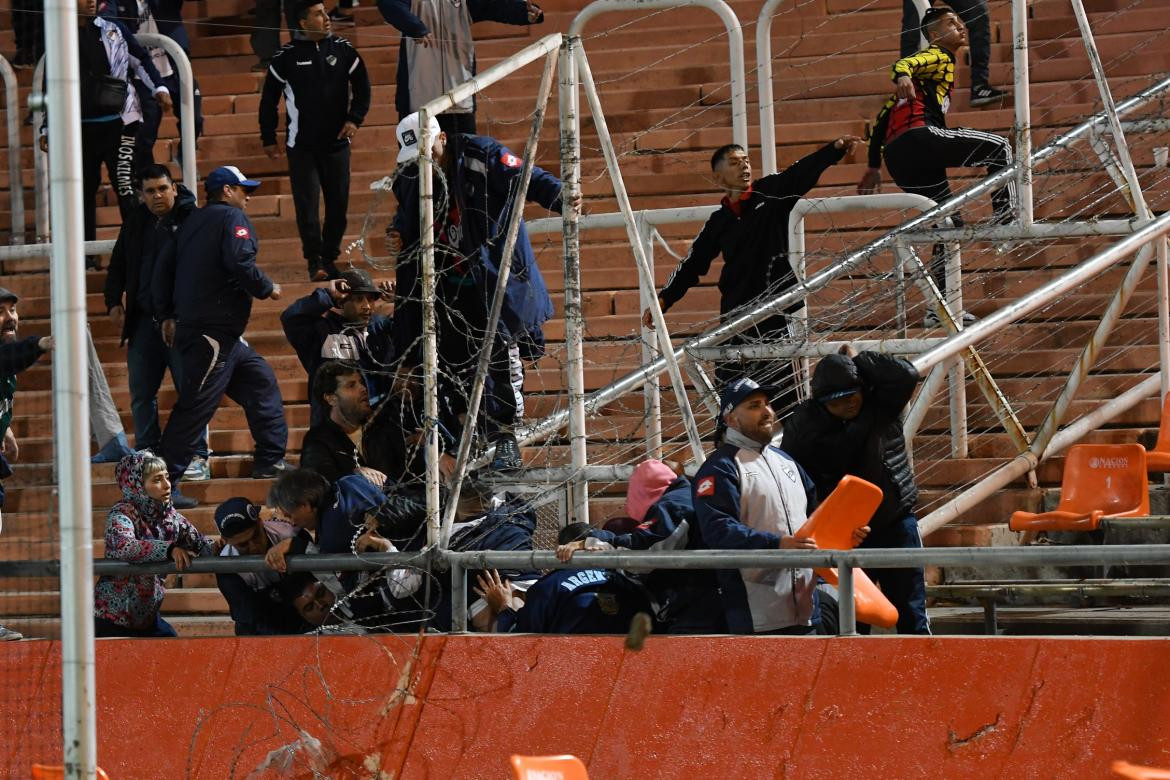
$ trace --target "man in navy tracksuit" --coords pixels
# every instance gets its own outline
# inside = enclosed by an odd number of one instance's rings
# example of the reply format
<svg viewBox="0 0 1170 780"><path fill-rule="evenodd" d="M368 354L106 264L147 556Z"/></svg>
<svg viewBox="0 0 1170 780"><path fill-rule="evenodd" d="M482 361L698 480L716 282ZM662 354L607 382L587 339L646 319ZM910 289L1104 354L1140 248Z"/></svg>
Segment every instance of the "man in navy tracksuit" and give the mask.
<svg viewBox="0 0 1170 780"><path fill-rule="evenodd" d="M340 360L359 369L366 384L371 407L379 405L391 388L394 356L393 320L390 316L374 314L374 307L379 301L392 295L392 287L387 281L376 285L369 273L360 269L351 269L329 284L292 303L280 316L283 330L311 381L322 363L328 360ZM329 409L321 409L316 388L310 388L312 426L326 419Z"/></svg>
<svg viewBox="0 0 1170 780"><path fill-rule="evenodd" d="M456 387L468 387L473 377L502 258L511 204L523 161L491 137L461 134L446 135L432 118L432 155L442 168L442 175L435 175L435 202L447 208L436 216L437 311L440 361L447 382ZM501 441L520 458L509 432L518 415L518 399L512 384L508 354L510 345L517 344L524 359L537 359L543 352L542 324L552 316L551 300L521 220L512 258L505 299L489 362L490 385L485 388L485 407L488 435L497 441L497 460ZM418 114L413 114L398 125L400 167L393 186L399 206L392 225L402 252L397 265L397 298L395 310L395 350L411 366L421 365L422 308L419 257L418 166ZM533 167L526 198L558 214L562 209L560 180L538 167Z"/></svg>
<svg viewBox="0 0 1170 780"><path fill-rule="evenodd" d="M731 383L722 392L721 413L727 428L723 443L701 466L694 479L695 510L704 547L711 549L813 549L814 540L795 537L817 504L815 484L793 458L771 443L780 426L769 402L777 390L744 378ZM744 634L812 634L815 583L812 569L751 569L718 570L717 575L729 631ZM859 541L868 531L868 526L854 534Z"/></svg>
<svg viewBox="0 0 1170 780"><path fill-rule="evenodd" d="M187 218L171 252L164 252L156 262L152 288L164 338L177 352L182 367L178 397L159 445L160 455L166 460L172 485L177 483L195 451L197 440L225 394L243 407L255 444L252 478L269 478L288 468L284 460L288 431L280 392L272 369L243 338L254 298L279 300L281 291L256 264L257 244L253 227L244 210L250 193L260 185L230 165L213 170L204 181L208 204Z"/></svg>
<svg viewBox="0 0 1170 780"><path fill-rule="evenodd" d="M330 18L319 0L300 0L295 9L303 37L295 37L271 58L265 79L259 109L261 141L269 158L277 160L277 105L283 93L288 118L285 145L297 225L310 280L321 281L339 276L336 265L347 223L350 177L350 145L370 106L371 84L363 59L348 40L332 35ZM319 217L319 197L324 194L325 217L323 227Z"/></svg>
<svg viewBox="0 0 1170 780"><path fill-rule="evenodd" d="M784 447L808 472L820 491L827 495L847 473L858 476L882 488L882 500L869 523L873 529L861 547L911 549L922 547L915 510L918 494L903 432L902 414L920 379L917 370L907 360L867 350L859 354L847 345L840 354L826 356L818 363L812 379L812 398L800 404L785 425ZM921 567L867 569L869 575L898 610L898 633L930 634L930 627L926 609L924 571Z"/></svg>
<svg viewBox="0 0 1170 780"><path fill-rule="evenodd" d="M646 591L641 585L620 571L597 569L566 569L551 571L525 589L523 605L513 599L511 583L500 579L494 570L480 577L478 590L488 603L490 612L496 619L487 622L501 632L568 634L624 634L631 629L631 622L637 613L652 613L652 607Z"/></svg>

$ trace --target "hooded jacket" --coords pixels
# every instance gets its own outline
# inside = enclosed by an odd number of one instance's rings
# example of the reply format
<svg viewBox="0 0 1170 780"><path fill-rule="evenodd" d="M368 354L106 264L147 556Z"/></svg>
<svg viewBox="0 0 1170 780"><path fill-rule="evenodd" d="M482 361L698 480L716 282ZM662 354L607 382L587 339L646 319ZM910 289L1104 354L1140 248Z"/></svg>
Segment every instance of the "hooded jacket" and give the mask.
<svg viewBox="0 0 1170 780"><path fill-rule="evenodd" d="M208 541L193 525L177 512L169 499L163 503L149 497L144 489L142 469L145 458L144 453L134 453L123 458L116 467L116 480L123 494L122 500L114 504L108 513L105 536L105 557L135 563L168 561L172 547L180 547L196 555L208 555L212 552ZM95 584L94 604L95 616L132 629L143 629L154 626L165 594L162 576L152 575L126 577L104 575Z"/></svg>
<svg viewBox="0 0 1170 780"><path fill-rule="evenodd" d="M124 305L125 315L120 344L124 344L130 337L140 316L152 317L156 314L151 287L156 258L164 251L173 252L175 238L187 217L196 209L195 197L183 184L176 184L177 196L172 211L160 219L155 217L145 204L139 204L128 221L121 228L111 256L104 289L105 304L108 311L119 305Z"/></svg>
<svg viewBox="0 0 1170 780"><path fill-rule="evenodd" d="M483 135L453 134L448 137L449 181L435 175L435 204L448 203L448 211L440 214L436 208L435 234L457 255L452 261L436 255L436 266L440 276L453 281L457 277L469 277L477 286L486 312L498 278L511 204L522 168L522 160L497 141ZM411 366L421 363L421 279L417 249L419 245L418 178L417 161L399 168L393 187L399 206L393 222L403 241L403 256L397 266L397 298L395 308L395 333L396 355L408 357ZM499 332L507 343L535 340L529 335L537 331L553 314L551 299L528 238L525 223L521 220L513 253ZM526 197L553 212L561 213L561 182L550 173L534 165Z"/></svg>
<svg viewBox="0 0 1170 780"><path fill-rule="evenodd" d="M902 430L902 411L912 396L919 379L918 373L907 360L867 350L850 360L841 355L825 357L816 367L812 384L813 398L802 402L785 422L783 446L811 476L820 495L828 495L844 475L851 474L877 484L883 491L882 501L869 524L875 532L915 512L918 494ZM832 415L818 398L836 390L859 386L863 394L862 410L854 420L843 420Z"/></svg>

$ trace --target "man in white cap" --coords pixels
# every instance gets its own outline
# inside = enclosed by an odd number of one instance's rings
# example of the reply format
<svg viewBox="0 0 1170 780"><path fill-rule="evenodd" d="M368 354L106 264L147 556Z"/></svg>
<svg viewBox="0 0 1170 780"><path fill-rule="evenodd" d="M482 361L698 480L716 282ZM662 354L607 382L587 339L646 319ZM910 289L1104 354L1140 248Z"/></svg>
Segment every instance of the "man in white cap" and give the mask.
<svg viewBox="0 0 1170 780"><path fill-rule="evenodd" d="M205 180L207 205L187 217L175 243L156 260L152 286L156 315L161 322L164 341L176 351L181 368L177 400L159 444L159 453L166 461L172 486L177 484L194 453L200 436L225 394L243 407L256 446L252 470L253 478L270 478L291 467L284 462L288 431L280 392L272 368L243 338L254 298L278 300L282 290L255 264L258 247L252 225L245 212L249 196L261 182L247 179L234 165L214 169ZM175 491L171 495L176 507L193 507L194 500Z"/></svg>
<svg viewBox="0 0 1170 780"><path fill-rule="evenodd" d="M434 174L437 294L440 364L451 387L470 388L487 325L487 316L496 285L514 193L523 166L520 158L491 137L441 132L438 121L429 119L432 157L440 168ZM521 220L510 264L504 304L492 346L484 408L487 433L496 446L496 469L520 468L519 449L510 429L519 418L518 392L513 386L508 352L515 345L521 358L536 361L543 353L542 324L552 316L552 303ZM417 165L421 137L418 113L406 117L397 127L399 170L393 185L399 206L389 233L391 251L398 254L395 323L396 355L402 356L407 368L421 365L421 292L418 256L420 222ZM559 214L562 208L560 180L550 173L534 165L526 194L527 199Z"/></svg>

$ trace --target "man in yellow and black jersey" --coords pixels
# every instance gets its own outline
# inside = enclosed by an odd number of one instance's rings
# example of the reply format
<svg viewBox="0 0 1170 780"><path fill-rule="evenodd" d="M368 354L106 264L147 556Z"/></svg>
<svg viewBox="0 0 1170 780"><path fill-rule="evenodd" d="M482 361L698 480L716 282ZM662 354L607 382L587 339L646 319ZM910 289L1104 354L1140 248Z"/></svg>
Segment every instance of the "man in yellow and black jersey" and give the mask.
<svg viewBox="0 0 1170 780"><path fill-rule="evenodd" d="M947 129L945 118L955 81L955 52L966 45L966 31L958 17L949 10L931 8L924 14L923 31L930 41L929 47L911 56L899 59L891 69L896 91L884 104L871 131L868 150L868 167L857 189L861 195L879 191L881 186L880 166L883 158L896 184L906 192L924 195L941 204L952 196L946 172L951 167L986 167L989 175L1011 164L1010 142L998 135L966 128ZM1014 220L1014 186L1010 183L991 195L995 222L1002 224ZM931 269L941 290L945 288L941 248L937 246ZM956 226L962 225L961 216L957 212L950 217Z"/></svg>

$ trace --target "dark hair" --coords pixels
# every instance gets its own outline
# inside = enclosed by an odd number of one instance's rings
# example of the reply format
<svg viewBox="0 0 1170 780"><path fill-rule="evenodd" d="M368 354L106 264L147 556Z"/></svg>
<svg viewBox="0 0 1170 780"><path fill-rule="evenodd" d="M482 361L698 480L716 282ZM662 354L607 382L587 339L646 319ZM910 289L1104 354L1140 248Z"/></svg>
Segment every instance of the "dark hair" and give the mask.
<svg viewBox="0 0 1170 780"><path fill-rule="evenodd" d="M218 189L205 191L206 199L209 202L222 202L224 198L223 186ZM231 186L225 183L225 186Z"/></svg>
<svg viewBox="0 0 1170 780"><path fill-rule="evenodd" d="M330 482L323 475L308 469L298 469L285 472L274 482L270 489L267 500L268 504L284 512L290 512L304 504L317 508L326 498L331 488Z"/></svg>
<svg viewBox="0 0 1170 780"><path fill-rule="evenodd" d="M324 395L336 393L340 378L353 374L360 374L360 370L353 365L337 360L329 360L324 362L319 366L312 379L311 388L314 400L324 409L328 406L325 400Z"/></svg>
<svg viewBox="0 0 1170 780"><path fill-rule="evenodd" d="M323 0L302 0L295 5L295 16L298 22L304 20L307 16L310 9L317 5L324 5Z"/></svg>
<svg viewBox="0 0 1170 780"><path fill-rule="evenodd" d="M302 596L308 586L316 582L315 576L308 572L290 572L279 580L276 589L282 601L291 606L296 599Z"/></svg>
<svg viewBox="0 0 1170 780"><path fill-rule="evenodd" d="M174 181L170 171L166 165L160 164L151 164L143 167L139 173L139 180L144 181L150 179L155 179L164 178L173 183Z"/></svg>
<svg viewBox="0 0 1170 780"><path fill-rule="evenodd" d="M713 154L710 162L712 171L716 170L718 166L731 152L736 151L745 152L746 150L740 144L731 143L718 148Z"/></svg>
<svg viewBox="0 0 1170 780"><path fill-rule="evenodd" d="M575 522L567 525L560 529L557 539L557 545L567 544L584 539L589 536L592 525L582 522Z"/></svg>
<svg viewBox="0 0 1170 780"><path fill-rule="evenodd" d="M948 8L930 7L924 14L920 26L921 34L929 40L930 38L929 32L931 27L948 15L952 15L954 12Z"/></svg>

